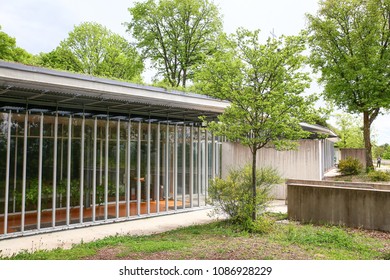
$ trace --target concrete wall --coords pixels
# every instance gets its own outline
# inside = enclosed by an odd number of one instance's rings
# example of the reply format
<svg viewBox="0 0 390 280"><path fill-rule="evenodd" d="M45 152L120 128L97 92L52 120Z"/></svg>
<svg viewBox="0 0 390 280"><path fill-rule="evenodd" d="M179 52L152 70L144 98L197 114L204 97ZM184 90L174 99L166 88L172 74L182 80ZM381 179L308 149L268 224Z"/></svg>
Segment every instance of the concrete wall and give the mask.
<svg viewBox="0 0 390 280"><path fill-rule="evenodd" d="M384 187L388 190L370 189L359 185L359 183L348 183L344 186L323 186L330 182L301 181L299 182L289 181L287 184L288 196L288 215L289 219L318 224L327 223L327 224L344 225L351 227L362 227L368 229L373 229L386 231L390 231L390 186Z"/></svg>
<svg viewBox="0 0 390 280"><path fill-rule="evenodd" d="M323 171L325 172L334 167L336 163L336 155L334 146L334 142L333 142L326 139L321 141L323 148Z"/></svg>
<svg viewBox="0 0 390 280"><path fill-rule="evenodd" d="M257 168L268 167L272 167L279 171L283 178L314 180L321 180L326 170L333 166L334 158L334 153L333 144L326 140L300 140L298 149L287 151L278 151L272 148L264 148L259 150L257 156ZM231 168L241 167L252 161L252 156L249 148L237 143L226 142L222 144L222 156L221 165L222 178L225 178ZM283 184L272 189L272 196L276 199L287 199L287 186Z"/></svg>
<svg viewBox="0 0 390 280"><path fill-rule="evenodd" d="M351 148L341 148L340 150L341 156L341 160L345 159L349 157L355 158L359 160L362 164L364 169L366 168L366 158L365 149Z"/></svg>
<svg viewBox="0 0 390 280"><path fill-rule="evenodd" d="M278 151L272 148L264 148L259 150L257 156L257 168L268 167L268 166L278 170L283 178L300 179L311 179L313 180L320 179L321 174L320 170L319 153L320 146L318 140L301 140L297 150L283 151ZM252 156L249 148L237 143L232 143L228 142L222 144L222 177L226 176L230 168L243 166L252 161Z"/></svg>

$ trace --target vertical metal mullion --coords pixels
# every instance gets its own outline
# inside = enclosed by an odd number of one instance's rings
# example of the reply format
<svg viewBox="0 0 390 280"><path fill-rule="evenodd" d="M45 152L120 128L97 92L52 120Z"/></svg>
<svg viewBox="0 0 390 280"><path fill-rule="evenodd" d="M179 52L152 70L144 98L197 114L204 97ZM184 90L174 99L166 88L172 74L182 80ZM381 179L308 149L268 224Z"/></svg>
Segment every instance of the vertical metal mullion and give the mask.
<svg viewBox="0 0 390 280"><path fill-rule="evenodd" d="M16 126L15 129L15 144L14 163L14 177L13 196L13 213L17 212L16 211L16 191L18 178L17 174L18 164L18 137L19 139L18 132L18 126Z"/></svg>
<svg viewBox="0 0 390 280"><path fill-rule="evenodd" d="M60 181L62 181L63 180L64 166L63 167L64 159L64 125L62 125L61 128L61 145L60 162ZM60 199L60 207L62 207L62 203Z"/></svg>
<svg viewBox="0 0 390 280"><path fill-rule="evenodd" d="M22 196L21 223L21 232L24 232L25 222L25 205L26 197L25 199L26 194L26 190L27 164L27 151L28 121L28 112L27 110L25 114L24 133L23 154L23 175L22 182Z"/></svg>
<svg viewBox="0 0 390 280"><path fill-rule="evenodd" d="M68 225L69 227L70 221L70 201L71 181L71 152L72 144L71 146L72 134L72 117L70 114L69 118L68 127L68 146L67 165L67 185L66 204L66 225Z"/></svg>
<svg viewBox="0 0 390 280"><path fill-rule="evenodd" d="M43 113L41 113L40 120L39 144L38 173L38 191L37 212L37 229L39 230L41 226L41 215L42 201L41 203L42 197L42 175L43 155L43 117L44 119Z"/></svg>
<svg viewBox="0 0 390 280"><path fill-rule="evenodd" d="M166 130L166 140L165 159L165 210L168 211L169 209L169 204L168 206L169 200L168 198L169 194L169 124L167 121Z"/></svg>
<svg viewBox="0 0 390 280"><path fill-rule="evenodd" d="M211 167L212 171L211 169L212 174L211 179L213 180L215 177L216 166L216 162L215 151L216 153L215 144L215 136L213 132L212 135L212 143L211 147L212 151L211 154L212 152L212 160Z"/></svg>
<svg viewBox="0 0 390 280"><path fill-rule="evenodd" d="M131 187L130 183L131 163L131 121L130 119L128 123L127 140L127 147L128 145L127 154L127 177L126 184L127 188L126 207L126 213L127 217L130 217L131 214L130 209L130 205Z"/></svg>
<svg viewBox="0 0 390 280"><path fill-rule="evenodd" d="M6 171L5 190L5 194L4 215L4 234L7 234L8 222L8 213L9 193L9 182L10 164L11 134L11 117L12 115L10 110L8 115L7 132L7 143L6 164Z"/></svg>
<svg viewBox="0 0 390 280"><path fill-rule="evenodd" d="M184 123L182 130L182 205L183 207L181 208L185 209L186 205L186 163L186 127Z"/></svg>
<svg viewBox="0 0 390 280"><path fill-rule="evenodd" d="M160 211L160 122L158 122L157 127L157 145L156 164L156 206L156 213L159 213Z"/></svg>
<svg viewBox="0 0 390 280"><path fill-rule="evenodd" d="M151 174L150 169L151 171L151 160L150 156L151 150L151 123L149 120L148 124L147 141L147 160L146 183L146 188L147 214L150 214L150 195L151 179L150 181Z"/></svg>
<svg viewBox="0 0 390 280"><path fill-rule="evenodd" d="M54 129L54 138L53 159L53 182L52 207L52 227L55 227L56 219L56 206L57 186L57 162L58 136L58 114L57 112L55 116Z"/></svg>
<svg viewBox="0 0 390 280"><path fill-rule="evenodd" d="M140 215L141 213L141 121L139 121L138 126L138 130L137 149L137 215Z"/></svg>
<svg viewBox="0 0 390 280"><path fill-rule="evenodd" d="M100 165L99 172L99 185L103 185L103 165L104 167L103 158L103 139L105 139L105 136L101 134L103 134L103 126L100 131L100 150L99 155L100 159L99 164Z"/></svg>
<svg viewBox="0 0 390 280"><path fill-rule="evenodd" d="M175 124L174 129L174 150L173 161L174 165L173 170L173 175L174 193L174 209L176 212L177 208L177 194L178 168L178 139L177 135L178 131L178 126L179 125Z"/></svg>
<svg viewBox="0 0 390 280"><path fill-rule="evenodd" d="M198 127L198 140L197 147L198 159L197 174L198 178L197 182L198 204L198 208L200 205L200 198L202 179L202 171L201 162L202 164L201 157L201 132L202 132L200 127Z"/></svg>
<svg viewBox="0 0 390 280"><path fill-rule="evenodd" d="M80 161L80 205L79 222L83 224L84 198L84 171L85 151L85 117L83 114L82 118L81 133L81 142Z"/></svg>
<svg viewBox="0 0 390 280"><path fill-rule="evenodd" d="M107 221L108 217L108 169L109 159L108 161L109 153L109 118L108 116L106 122L105 147L105 169L104 188L104 220Z"/></svg>
<svg viewBox="0 0 390 280"><path fill-rule="evenodd" d="M96 195L97 175L97 149L97 117L95 117L94 120L94 128L93 147L93 168L92 187L92 221L95 222L96 218Z"/></svg>
<svg viewBox="0 0 390 280"><path fill-rule="evenodd" d="M220 144L219 140L220 142L220 138L218 135L216 138L216 142L215 146L216 150L216 156L215 154L216 160L216 164L215 168L216 172L215 176L218 177L220 177Z"/></svg>
<svg viewBox="0 0 390 280"><path fill-rule="evenodd" d="M116 218L119 218L119 194L120 176L120 119L118 119L117 122L117 141L116 160Z"/></svg>
<svg viewBox="0 0 390 280"><path fill-rule="evenodd" d="M208 184L209 180L209 160L208 135L208 131L209 130L205 129L205 201L207 201Z"/></svg>
<svg viewBox="0 0 390 280"><path fill-rule="evenodd" d="M193 208L193 195L194 177L193 179L194 173L194 165L193 167L194 161L194 147L193 149L194 141L193 137L194 135L194 128L192 123L190 130L190 160L189 164L190 168L190 179L189 183L190 199L190 208Z"/></svg>

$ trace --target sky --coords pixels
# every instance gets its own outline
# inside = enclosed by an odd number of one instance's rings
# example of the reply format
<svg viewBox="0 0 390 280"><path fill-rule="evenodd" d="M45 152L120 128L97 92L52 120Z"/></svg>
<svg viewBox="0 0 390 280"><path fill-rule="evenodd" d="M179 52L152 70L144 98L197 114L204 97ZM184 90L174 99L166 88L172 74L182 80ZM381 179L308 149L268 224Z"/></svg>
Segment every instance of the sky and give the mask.
<svg viewBox="0 0 390 280"><path fill-rule="evenodd" d="M0 24L4 32L15 38L18 46L33 54L38 54L42 52L49 52L56 48L62 40L66 38L69 32L73 30L74 26L86 21L92 21L102 24L114 32L130 40L130 36L126 31L125 22L129 22L130 18L128 8L133 6L136 1L131 0L0 0ZM223 18L225 32L232 33L240 26L251 30L260 29L263 39L273 35L295 35L306 26L305 13L315 14L318 0L213 0L218 5ZM373 128L376 140L379 145L390 142L390 113L379 117L374 123ZM320 93L322 88L313 82L312 86L307 93ZM145 75L145 81L151 78ZM335 124L331 118L331 124Z"/></svg>

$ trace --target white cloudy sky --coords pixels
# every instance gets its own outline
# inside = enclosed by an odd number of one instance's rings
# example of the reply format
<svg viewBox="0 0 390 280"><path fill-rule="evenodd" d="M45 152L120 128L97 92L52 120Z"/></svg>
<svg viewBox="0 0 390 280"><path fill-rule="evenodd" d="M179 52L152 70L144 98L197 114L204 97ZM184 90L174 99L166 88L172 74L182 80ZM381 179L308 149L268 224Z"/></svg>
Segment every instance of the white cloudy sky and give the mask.
<svg viewBox="0 0 390 280"><path fill-rule="evenodd" d="M34 54L51 51L58 45L61 40L65 39L74 26L86 21L96 21L122 36L130 38L123 23L129 21L130 17L127 9L134 4L135 0L4 0L0 0L0 23L2 30L17 40L17 45ZM219 7L223 16L225 32L232 33L239 27L244 27L250 29L261 29L264 37L269 37L272 31L278 36L283 34L288 35L296 34L305 27L305 13L314 13L317 9L317 0L213 0ZM377 140L379 144L390 143L390 114L378 118L374 125ZM310 92L321 92L320 88L314 82Z"/></svg>

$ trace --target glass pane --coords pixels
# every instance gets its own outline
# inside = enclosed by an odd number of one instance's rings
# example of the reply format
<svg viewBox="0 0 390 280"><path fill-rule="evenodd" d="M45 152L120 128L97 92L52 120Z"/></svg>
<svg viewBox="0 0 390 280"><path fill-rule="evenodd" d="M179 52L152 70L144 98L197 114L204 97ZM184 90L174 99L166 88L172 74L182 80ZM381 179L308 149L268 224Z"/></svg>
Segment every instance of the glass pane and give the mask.
<svg viewBox="0 0 390 280"><path fill-rule="evenodd" d="M6 161L3 159L6 159L7 151L7 143L8 121L8 114L4 113L0 113L0 158L4 160L0 160L0 234L4 234L4 216L5 204L6 176ZM8 202L12 204L12 201ZM7 231L9 231L8 228Z"/></svg>

